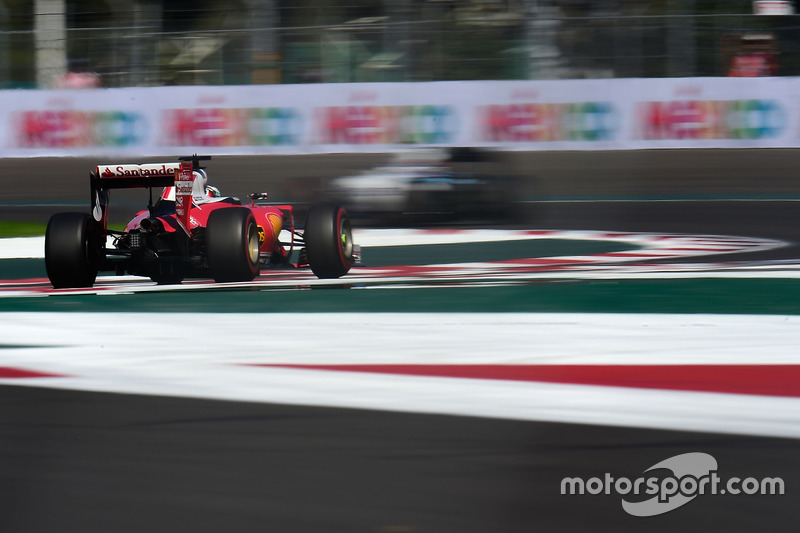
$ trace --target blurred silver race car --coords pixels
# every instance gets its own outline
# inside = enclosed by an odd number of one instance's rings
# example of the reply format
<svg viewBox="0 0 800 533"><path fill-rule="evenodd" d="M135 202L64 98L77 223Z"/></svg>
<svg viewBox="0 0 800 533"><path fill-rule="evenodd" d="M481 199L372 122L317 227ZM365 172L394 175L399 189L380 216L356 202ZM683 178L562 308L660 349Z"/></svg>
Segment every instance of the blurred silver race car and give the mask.
<svg viewBox="0 0 800 533"><path fill-rule="evenodd" d="M509 211L508 206L514 196L514 184L512 178L497 175L498 160L494 153L473 148L423 148L395 153L389 162L356 175L337 178L330 182L326 191L327 198L344 206L351 217L374 223L482 220L502 220Z"/></svg>

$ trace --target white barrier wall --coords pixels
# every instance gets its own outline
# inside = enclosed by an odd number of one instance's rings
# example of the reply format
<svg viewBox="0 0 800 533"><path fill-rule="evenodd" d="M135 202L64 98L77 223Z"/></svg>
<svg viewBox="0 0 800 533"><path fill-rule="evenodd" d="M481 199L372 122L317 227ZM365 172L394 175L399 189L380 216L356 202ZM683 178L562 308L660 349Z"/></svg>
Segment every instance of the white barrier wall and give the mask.
<svg viewBox="0 0 800 533"><path fill-rule="evenodd" d="M414 145L501 147L514 150L601 150L663 148L799 147L800 78L715 78L343 84L221 86L0 92L0 157L55 156L157 156L195 152L207 154L285 154L358 151L387 152Z"/></svg>

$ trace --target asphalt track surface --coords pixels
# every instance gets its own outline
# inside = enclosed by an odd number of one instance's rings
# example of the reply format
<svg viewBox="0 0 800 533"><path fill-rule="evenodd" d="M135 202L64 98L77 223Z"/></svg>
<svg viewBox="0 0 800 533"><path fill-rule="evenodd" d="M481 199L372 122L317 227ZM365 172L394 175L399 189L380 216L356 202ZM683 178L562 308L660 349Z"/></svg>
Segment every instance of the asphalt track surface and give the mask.
<svg viewBox="0 0 800 533"><path fill-rule="evenodd" d="M800 480L798 440L506 420L92 393L0 386L0 532L72 531L485 532L526 532L535 530L650 531L797 531L795 492ZM524 189L543 200L590 196L606 202L542 201L526 204L524 224L538 227L742 235L797 241L798 181L794 176L794 151L729 151L511 156L515 170L531 177ZM650 518L634 518L621 511L619 495L563 496L559 489L564 476L601 477L606 471L633 478L665 458L697 450L714 455L725 474L756 477L779 476L786 481L786 496L715 496L692 502L677 511ZM19 206L37 201L81 200L85 196L65 173L75 163L85 177L86 161L0 160L5 192L0 215L46 216L52 205L34 208ZM264 166L272 168L274 177L305 179L314 172L333 173L374 163L376 157L332 156L342 166L310 164L294 159L232 161L254 179ZM799 258L797 245L766 253L762 259ZM680 197L691 201L641 202L636 196ZM288 185L280 194L304 199Z"/></svg>

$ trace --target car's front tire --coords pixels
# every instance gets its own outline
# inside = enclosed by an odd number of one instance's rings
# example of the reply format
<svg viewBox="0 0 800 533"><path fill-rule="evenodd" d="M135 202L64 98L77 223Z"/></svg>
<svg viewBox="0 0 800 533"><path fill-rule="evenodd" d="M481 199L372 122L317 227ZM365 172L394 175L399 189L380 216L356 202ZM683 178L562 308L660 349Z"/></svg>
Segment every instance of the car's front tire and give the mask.
<svg viewBox="0 0 800 533"><path fill-rule="evenodd" d="M332 204L317 204L310 208L306 217L304 233L305 248L309 265L316 276L323 279L339 278L348 272L354 263L354 247L351 224L346 211L340 206Z"/></svg>
<svg viewBox="0 0 800 533"><path fill-rule="evenodd" d="M206 233L208 261L211 275L216 282L232 282L249 281L253 279L259 274L260 268L259 258L260 248L257 223L253 214L249 209L241 207L218 208L210 214Z"/></svg>
<svg viewBox="0 0 800 533"><path fill-rule="evenodd" d="M48 276L54 288L74 288L91 287L96 279L102 255L102 247L101 237L98 233L90 216L83 213L58 213L51 217L47 226L45 240L45 265Z"/></svg>

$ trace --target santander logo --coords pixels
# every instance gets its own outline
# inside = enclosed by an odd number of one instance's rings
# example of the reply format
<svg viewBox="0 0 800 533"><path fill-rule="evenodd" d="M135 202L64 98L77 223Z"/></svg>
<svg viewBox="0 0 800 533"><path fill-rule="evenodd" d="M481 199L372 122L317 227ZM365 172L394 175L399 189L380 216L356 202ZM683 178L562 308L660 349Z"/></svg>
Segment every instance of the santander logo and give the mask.
<svg viewBox="0 0 800 533"><path fill-rule="evenodd" d="M176 172L180 169L179 163L166 163L160 164L149 164L137 165L133 164L121 165L99 165L97 168L98 175L102 178L131 177L161 177L174 176Z"/></svg>

